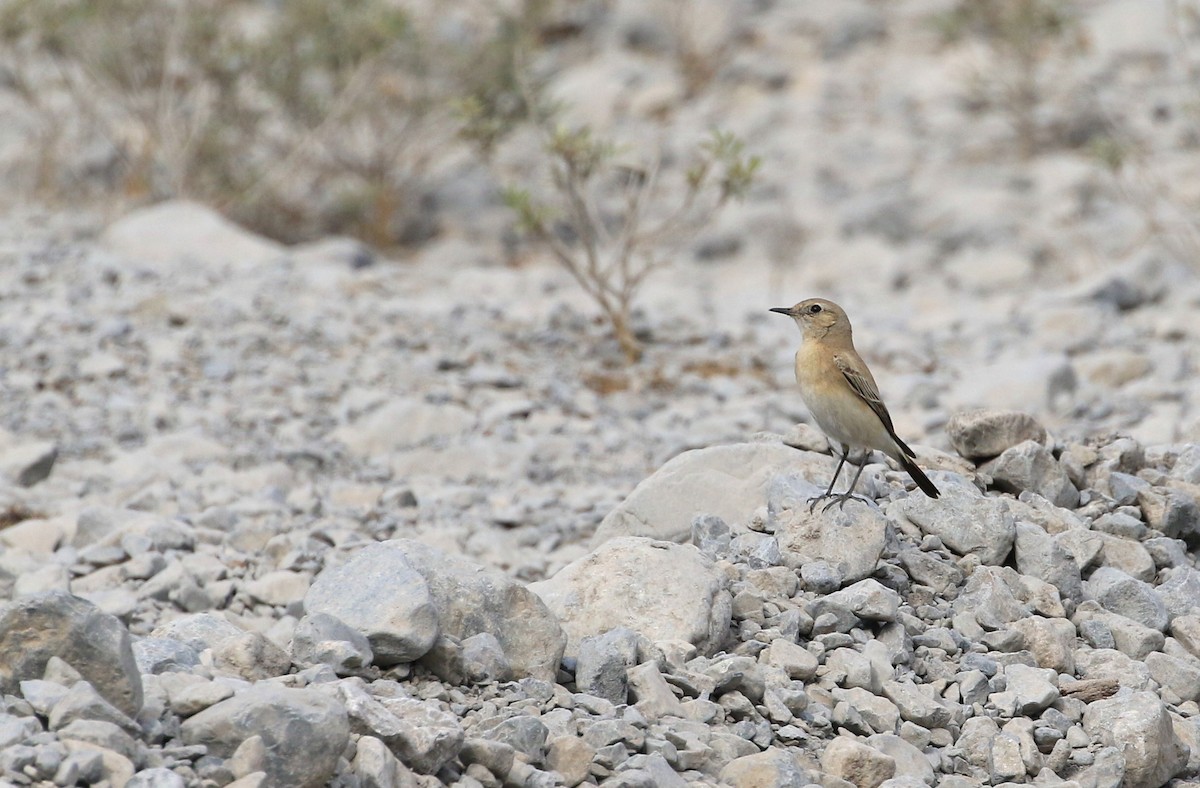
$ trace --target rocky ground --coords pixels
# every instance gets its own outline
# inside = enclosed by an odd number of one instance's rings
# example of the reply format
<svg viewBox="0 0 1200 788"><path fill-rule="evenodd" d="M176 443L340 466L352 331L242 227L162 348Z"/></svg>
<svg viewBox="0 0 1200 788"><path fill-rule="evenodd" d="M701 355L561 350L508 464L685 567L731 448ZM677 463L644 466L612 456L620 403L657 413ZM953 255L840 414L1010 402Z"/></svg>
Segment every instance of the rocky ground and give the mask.
<svg viewBox="0 0 1200 788"><path fill-rule="evenodd" d="M1083 6L1084 51L1050 63L1036 155L1017 158L1005 113L971 100L995 53L975 45L938 46L928 19L947 3L747 4L713 89L686 101L661 19L620 3L589 19L596 47L568 62L550 85L592 121L632 134L651 118L691 131L718 120L747 138L768 163L756 190L697 237L690 256L650 281L636 317L647 357L630 367L567 275L536 255L513 267L502 205L455 203L480 190L446 188L442 235L401 264L342 238L289 249L242 231L195 204L173 202L106 219L23 208L0 221L0 569L0 773L5 784L147 786L674 786L1159 785L1200 781L1200 376L1200 279L1185 252L1188 228L1157 222L1077 141L1117 127L1147 146L1143 166L1186 194L1195 159L1185 86L1174 80L1163 9L1125 1ZM795 326L765 310L817 294L843 302L897 424L944 495L930 501L877 455L845 508L808 510L835 465L790 382Z"/></svg>

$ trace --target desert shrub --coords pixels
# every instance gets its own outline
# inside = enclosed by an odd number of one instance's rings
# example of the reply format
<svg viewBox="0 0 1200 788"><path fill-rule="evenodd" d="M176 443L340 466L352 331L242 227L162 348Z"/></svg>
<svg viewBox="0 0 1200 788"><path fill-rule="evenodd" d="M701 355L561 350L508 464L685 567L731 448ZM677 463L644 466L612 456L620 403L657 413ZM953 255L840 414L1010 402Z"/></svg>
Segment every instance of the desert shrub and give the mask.
<svg viewBox="0 0 1200 788"><path fill-rule="evenodd" d="M523 108L511 88L515 59L546 0L528 0L511 13L480 21L478 34L467 45L444 47L397 5L387 0L295 0L269 4L248 0L8 0L0 5L0 63L7 88L25 104L26 133L36 156L19 163L23 180L43 199L76 199L115 195L134 202L180 197L203 200L260 232L285 241L303 240L331 232L351 234L382 247L419 243L438 230L429 197L429 164L455 144L452 107L464 97L481 105L490 118L519 117Z"/></svg>
<svg viewBox="0 0 1200 788"><path fill-rule="evenodd" d="M676 163L657 150L631 150L599 136L587 126L572 128L556 123L552 113L535 113L540 145L535 170L505 185L505 199L517 215L520 228L544 246L601 310L628 362L640 358L642 346L631 325L631 313L638 293L649 276L670 262L697 228L711 220L729 200L743 197L760 163L757 157L747 155L742 142L732 135L718 131L689 154L690 163Z"/></svg>

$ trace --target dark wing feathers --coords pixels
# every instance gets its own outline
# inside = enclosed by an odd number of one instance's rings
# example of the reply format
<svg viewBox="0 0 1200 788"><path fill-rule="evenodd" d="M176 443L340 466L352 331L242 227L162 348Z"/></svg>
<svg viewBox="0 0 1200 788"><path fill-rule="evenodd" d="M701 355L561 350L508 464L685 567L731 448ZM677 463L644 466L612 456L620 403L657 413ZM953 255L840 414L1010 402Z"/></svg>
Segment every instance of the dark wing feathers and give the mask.
<svg viewBox="0 0 1200 788"><path fill-rule="evenodd" d="M864 373L841 354L837 354L834 358L834 362L854 391L867 403L880 419L889 434L907 457L916 457L915 452L896 435L890 414L882 401L876 385L868 372Z"/></svg>

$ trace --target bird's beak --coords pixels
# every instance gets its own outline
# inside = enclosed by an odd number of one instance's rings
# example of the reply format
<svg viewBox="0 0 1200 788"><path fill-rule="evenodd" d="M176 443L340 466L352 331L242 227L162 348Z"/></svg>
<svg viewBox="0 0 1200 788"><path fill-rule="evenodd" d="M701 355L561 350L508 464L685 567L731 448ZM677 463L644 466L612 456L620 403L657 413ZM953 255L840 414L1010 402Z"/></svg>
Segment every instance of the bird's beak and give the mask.
<svg viewBox="0 0 1200 788"><path fill-rule="evenodd" d="M785 315L786 316L792 317L793 315L791 308L778 307L774 308L770 308L769 311Z"/></svg>

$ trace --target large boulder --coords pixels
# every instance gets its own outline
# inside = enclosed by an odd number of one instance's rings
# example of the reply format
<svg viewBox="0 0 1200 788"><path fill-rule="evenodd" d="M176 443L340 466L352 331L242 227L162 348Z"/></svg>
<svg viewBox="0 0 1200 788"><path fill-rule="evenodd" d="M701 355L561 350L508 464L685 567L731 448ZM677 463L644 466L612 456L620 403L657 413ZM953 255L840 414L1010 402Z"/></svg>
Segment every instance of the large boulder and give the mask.
<svg viewBox="0 0 1200 788"><path fill-rule="evenodd" d="M1177 738L1169 713L1163 703L1154 693L1123 691L1110 699L1095 701L1087 706L1083 719L1084 730L1103 745L1117 747L1124 754L1126 765L1123 785L1127 788L1159 788L1187 766L1190 749Z"/></svg>
<svg viewBox="0 0 1200 788"><path fill-rule="evenodd" d="M334 617L367 637L376 664L383 667L415 661L429 651L439 634L438 614L425 577L412 566L403 550L388 542L365 546L342 564L324 569L309 588L304 600L305 611L310 615L325 614Z"/></svg>
<svg viewBox="0 0 1200 788"><path fill-rule="evenodd" d="M326 785L335 772L338 760L349 742L351 732L347 712L343 705L323 692L261 684L249 688L194 715L182 723L181 736L185 743L207 747L209 753L227 759L248 739L259 736L264 746L257 767L267 775L267 784L314 788Z"/></svg>
<svg viewBox="0 0 1200 788"><path fill-rule="evenodd" d="M702 653L710 654L719 648L727 634L733 608L725 577L713 562L692 545L681 545L639 537L621 537L607 542L564 568L547 580L530 586L562 622L568 636L567 654L577 655L581 640L624 626L654 641L677 640L694 644Z"/></svg>
<svg viewBox="0 0 1200 788"><path fill-rule="evenodd" d="M132 648L130 633L116 617L105 613L90 602L62 591L52 591L15 599L0 609L0 692L19 695L21 681L43 678L47 663L51 657L57 657L67 663L95 688L102 697L129 717L136 717L143 705L143 688Z"/></svg>
<svg viewBox="0 0 1200 788"><path fill-rule="evenodd" d="M537 594L503 573L414 540L393 540L382 544L399 551L424 579L434 603L441 634L461 641L484 632L496 638L516 679L529 676L549 681L554 681L568 639L558 621Z"/></svg>
<svg viewBox="0 0 1200 788"><path fill-rule="evenodd" d="M618 536L640 536L677 542L688 537L695 516L711 514L733 524L745 524L767 498L767 487L773 477L785 471L801 471L815 478L825 478L832 474L833 460L829 456L800 451L777 442L754 442L709 447L685 452L673 458L653 474L639 483L626 499L603 519L593 539L593 547Z"/></svg>
<svg viewBox="0 0 1200 788"><path fill-rule="evenodd" d="M808 565L821 561L835 569L839 584L853 583L868 577L874 573L887 541L889 527L886 519L877 507L862 501L852 501L825 509L823 502L810 510L809 499L825 490L803 478L789 474L777 477L770 484L768 494L768 513L775 530L781 550L797 555L801 563Z"/></svg>
<svg viewBox="0 0 1200 788"><path fill-rule="evenodd" d="M210 208L195 202L176 200L161 203L131 212L108 227L103 236L103 243L117 255L145 263L168 264L189 263L209 268L239 270L281 258L285 249L277 243L256 235L234 224Z"/></svg>
<svg viewBox="0 0 1200 788"><path fill-rule="evenodd" d="M1028 440L1045 443L1047 436L1046 429L1032 416L1021 411L986 409L972 409L955 413L946 424L945 430L953 447L962 457L972 460L986 460L997 456L1011 447Z"/></svg>

